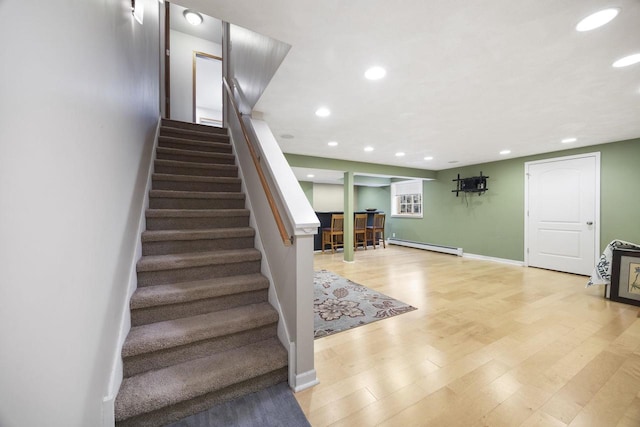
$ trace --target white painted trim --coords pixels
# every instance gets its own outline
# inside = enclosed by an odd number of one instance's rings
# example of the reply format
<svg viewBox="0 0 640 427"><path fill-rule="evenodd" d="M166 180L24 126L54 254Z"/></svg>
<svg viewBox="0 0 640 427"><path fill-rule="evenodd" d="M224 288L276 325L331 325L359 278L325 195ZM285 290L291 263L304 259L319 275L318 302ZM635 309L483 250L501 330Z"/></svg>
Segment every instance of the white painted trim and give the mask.
<svg viewBox="0 0 640 427"><path fill-rule="evenodd" d="M404 240L393 238L389 238L387 241L388 244L391 244L432 251L450 254L459 256L463 256L463 249L454 247L439 245L413 241Z"/></svg>
<svg viewBox="0 0 640 427"><path fill-rule="evenodd" d="M251 118L250 122L259 143L264 159L263 163L268 169L271 177L277 177L274 181L278 195L283 204L294 230L294 235L316 234L320 224L315 212L308 201L287 161L269 127L265 122Z"/></svg>
<svg viewBox="0 0 640 427"><path fill-rule="evenodd" d="M524 185L525 185L524 194L524 246L523 250L524 254L524 266L529 267L529 255L528 251L529 243L529 217L528 213L529 207L529 184L528 180L529 174L529 167L532 165L585 158L594 157L596 162L595 169L595 216L594 221L595 225L594 236L594 254L593 265L598 264L600 253L600 223L601 201L601 152L592 152L575 155L551 158L527 162L524 163L525 168Z"/></svg>
<svg viewBox="0 0 640 427"><path fill-rule="evenodd" d="M320 382L317 378L316 370L315 369L296 375L295 380L295 384L292 388L294 392L298 392L314 386L320 383Z"/></svg>
<svg viewBox="0 0 640 427"><path fill-rule="evenodd" d="M271 306L278 312L279 320L277 326L277 337L288 353L288 381L291 388L295 386L296 377L295 372L297 359L295 342L292 341L282 308L279 301L276 288L273 282L273 277L268 262L268 258L263 245L259 227L256 221L245 179L241 163L237 161L238 171L238 176L241 180L241 190L246 195L245 200L246 207L250 212L249 221L249 225L255 232L254 244L256 249L263 255L261 266L261 274L265 276L269 281L268 296L268 300ZM235 147L232 143L233 154L237 157Z"/></svg>
<svg viewBox="0 0 640 427"><path fill-rule="evenodd" d="M151 189L154 166L155 155L158 142L161 123L162 118L159 118L157 125L149 163L147 180L144 192L144 197L139 216L138 227L136 233L136 245L131 263L126 298L122 303L122 313L119 324L119 331L117 343L112 356L112 366L108 386L102 404L103 423L102 427L115 427L115 400L123 379L123 363L121 355L124 342L131 328L131 321L129 305L130 299L137 287L137 275L136 266L138 261L142 255L142 243L140 237L142 232L146 230L146 218L145 213L149 205L149 192Z"/></svg>
<svg viewBox="0 0 640 427"><path fill-rule="evenodd" d="M513 265L517 266L524 267L524 262L515 260L500 258L487 256L476 254L466 253L462 256L465 258L490 261Z"/></svg>

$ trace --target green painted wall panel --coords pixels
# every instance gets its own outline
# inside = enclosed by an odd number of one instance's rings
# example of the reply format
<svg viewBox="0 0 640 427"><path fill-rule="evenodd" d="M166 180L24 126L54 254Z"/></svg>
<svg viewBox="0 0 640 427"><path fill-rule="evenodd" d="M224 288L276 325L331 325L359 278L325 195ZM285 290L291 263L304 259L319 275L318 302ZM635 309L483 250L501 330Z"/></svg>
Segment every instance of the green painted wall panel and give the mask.
<svg viewBox="0 0 640 427"><path fill-rule="evenodd" d="M311 182L303 181L299 181L299 183L301 187L311 206L313 206L313 183Z"/></svg>
<svg viewBox="0 0 640 427"><path fill-rule="evenodd" d="M397 238L464 248L464 252L520 261L524 260L524 162L592 152L601 152L601 249L614 238L640 243L640 198L633 194L640 181L640 139L593 146L483 164L439 171L437 181L424 182L424 219L390 218L388 235L395 231ZM489 177L488 190L484 195L472 194L456 196L450 191L456 187L453 181L459 172L462 177L475 176L481 172Z"/></svg>
<svg viewBox="0 0 640 427"><path fill-rule="evenodd" d="M601 250L614 238L640 243L640 199L637 195L637 188L640 183L640 139L599 145L439 171L436 181L423 181L424 218L390 218L390 187L358 187L356 198L357 209L376 207L388 213L386 230L387 238L396 232L396 238L463 248L468 253L520 261L524 261L524 162L594 152L601 152L601 219L600 236ZM484 195L471 194L456 196L452 191L455 187L454 180L459 172L462 177L475 176L481 172L489 177L488 190Z"/></svg>

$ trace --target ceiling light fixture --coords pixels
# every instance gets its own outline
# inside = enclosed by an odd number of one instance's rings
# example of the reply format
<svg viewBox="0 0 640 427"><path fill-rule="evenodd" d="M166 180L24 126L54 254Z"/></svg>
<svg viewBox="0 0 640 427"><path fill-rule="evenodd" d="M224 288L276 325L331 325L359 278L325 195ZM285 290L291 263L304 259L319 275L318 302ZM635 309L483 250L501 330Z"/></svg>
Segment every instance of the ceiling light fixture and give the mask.
<svg viewBox="0 0 640 427"><path fill-rule="evenodd" d="M364 75L366 79L373 80L378 80L383 78L386 74L386 70L383 68L379 66L375 66L370 68L366 71Z"/></svg>
<svg viewBox="0 0 640 427"><path fill-rule="evenodd" d="M316 175L312 174L307 174L306 176L309 178L312 178Z"/></svg>
<svg viewBox="0 0 640 427"><path fill-rule="evenodd" d="M187 9L183 11L183 15L186 20L192 25L196 26L201 24L203 22L203 18L201 14L192 10L188 9Z"/></svg>
<svg viewBox="0 0 640 427"><path fill-rule="evenodd" d="M334 141L331 141L326 144L329 146L334 147L338 145L338 142Z"/></svg>
<svg viewBox="0 0 640 427"><path fill-rule="evenodd" d="M405 156L405 153L403 152L399 152L395 153L396 158L397 157L401 157Z"/></svg>
<svg viewBox="0 0 640 427"><path fill-rule="evenodd" d="M375 149L373 147L369 146L368 146L364 148L364 151L367 152L371 152Z"/></svg>
<svg viewBox="0 0 640 427"><path fill-rule="evenodd" d="M608 23L615 18L618 14L620 10L619 8L610 8L601 10L590 15L581 20L576 26L576 30L582 32L589 31L600 27Z"/></svg>
<svg viewBox="0 0 640 427"><path fill-rule="evenodd" d="M565 144L568 143L576 142L578 138L572 137L568 138L565 138L561 140L561 143Z"/></svg>
<svg viewBox="0 0 640 427"><path fill-rule="evenodd" d="M331 113L329 109L325 107L321 107L317 109L315 113L317 117L326 117L330 115Z"/></svg>
<svg viewBox="0 0 640 427"><path fill-rule="evenodd" d="M502 155L506 155L511 153L511 151L509 150L503 150L498 154Z"/></svg>
<svg viewBox="0 0 640 427"><path fill-rule="evenodd" d="M433 160L433 157L432 156L428 156L423 158L425 159L423 160L428 161Z"/></svg>
<svg viewBox="0 0 640 427"><path fill-rule="evenodd" d="M636 53L636 54L629 55L618 60L613 63L612 66L616 68L624 67L632 65L637 63L640 62L640 53Z"/></svg>

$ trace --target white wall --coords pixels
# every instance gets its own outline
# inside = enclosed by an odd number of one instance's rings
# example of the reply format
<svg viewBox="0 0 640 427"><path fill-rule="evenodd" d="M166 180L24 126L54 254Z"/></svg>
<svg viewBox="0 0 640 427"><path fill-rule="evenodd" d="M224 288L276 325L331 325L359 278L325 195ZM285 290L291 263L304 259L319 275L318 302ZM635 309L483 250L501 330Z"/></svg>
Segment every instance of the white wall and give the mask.
<svg viewBox="0 0 640 427"><path fill-rule="evenodd" d="M313 183L313 207L316 212L331 211L344 211L344 186L341 184L329 184ZM358 187L354 187L354 210L361 209L357 205L357 195Z"/></svg>
<svg viewBox="0 0 640 427"><path fill-rule="evenodd" d="M106 389L117 339L118 323L126 303L126 287L133 263L137 227L159 108L159 45L158 0L137 0L145 5L144 26L133 21L128 0L40 1L1 0L0 5L0 115L2 122L0 129L0 427L44 426L59 427L101 426L101 402Z"/></svg>
<svg viewBox="0 0 640 427"><path fill-rule="evenodd" d="M175 30L170 30L170 77L171 119L192 122L193 120L193 99L192 95L193 87L193 51L198 51L221 57L222 55L222 49L221 45L199 38L191 36Z"/></svg>

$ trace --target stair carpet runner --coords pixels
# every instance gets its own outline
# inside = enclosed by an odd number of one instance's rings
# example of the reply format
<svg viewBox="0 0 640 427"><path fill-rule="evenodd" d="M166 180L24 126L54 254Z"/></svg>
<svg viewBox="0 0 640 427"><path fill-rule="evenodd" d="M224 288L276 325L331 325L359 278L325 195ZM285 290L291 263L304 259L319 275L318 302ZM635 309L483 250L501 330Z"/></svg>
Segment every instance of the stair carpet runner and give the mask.
<svg viewBox="0 0 640 427"><path fill-rule="evenodd" d="M130 301L132 326L122 350L124 379L115 402L116 426L160 426L208 409L216 404L287 380L287 354L276 335L278 314L267 301L268 280L260 274L261 255L254 245L254 230L249 227L249 215L228 136L224 129L167 120L162 121L146 218L147 230L142 235L142 256L137 265L138 287Z"/></svg>

